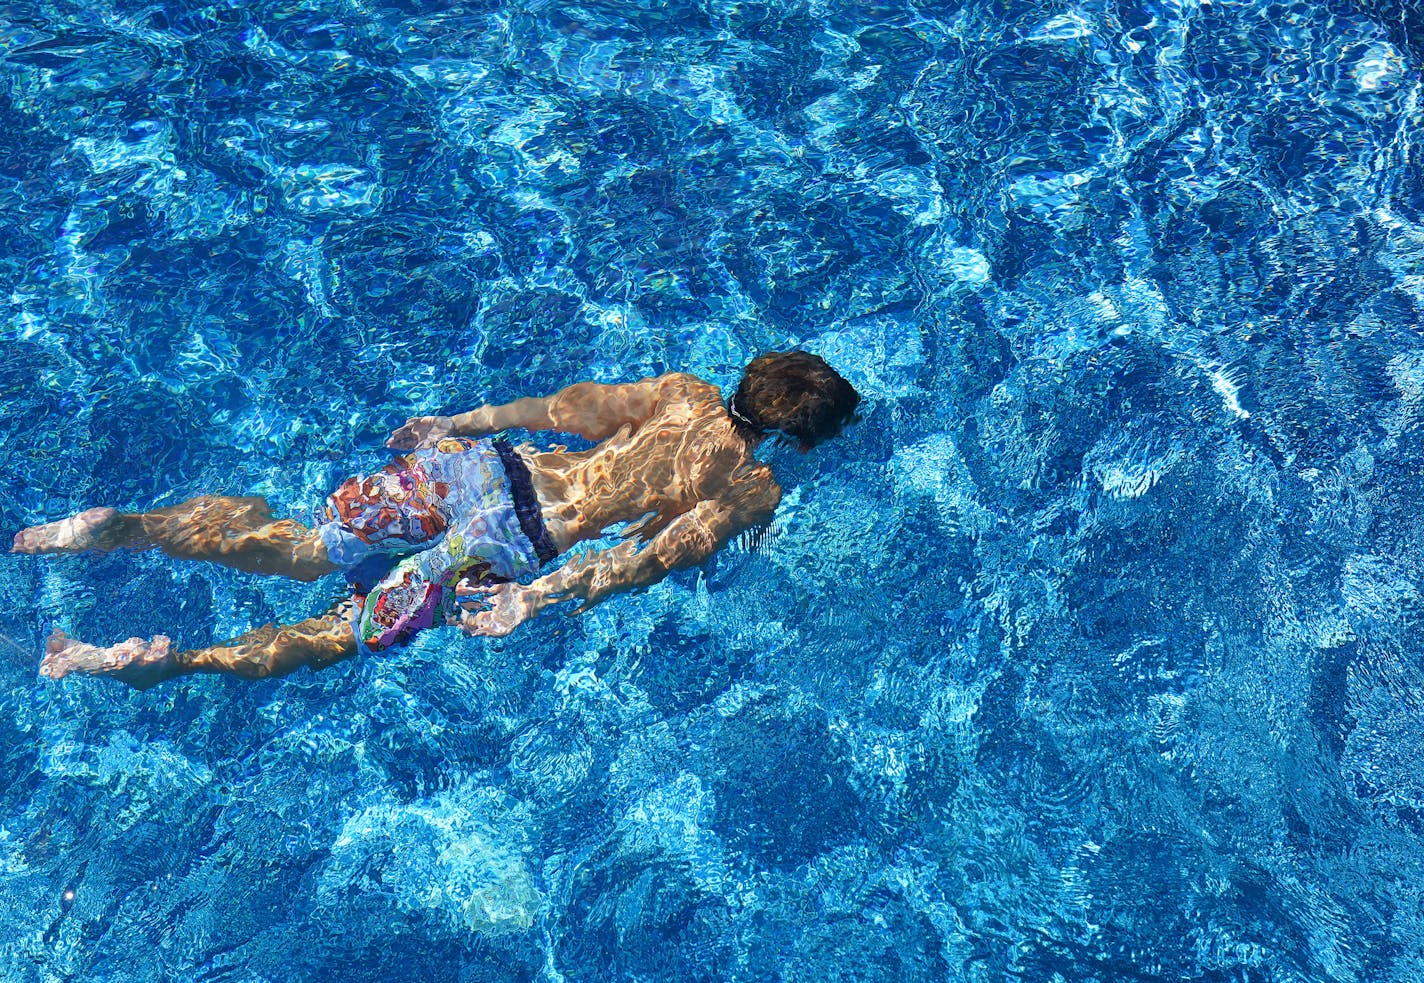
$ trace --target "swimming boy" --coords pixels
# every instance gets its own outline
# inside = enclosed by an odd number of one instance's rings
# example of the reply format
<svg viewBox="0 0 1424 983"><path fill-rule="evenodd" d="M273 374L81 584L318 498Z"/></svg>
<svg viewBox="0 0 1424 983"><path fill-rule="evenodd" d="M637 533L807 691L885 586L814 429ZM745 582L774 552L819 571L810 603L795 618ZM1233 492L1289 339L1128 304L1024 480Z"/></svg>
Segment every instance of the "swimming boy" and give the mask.
<svg viewBox="0 0 1424 983"><path fill-rule="evenodd" d="M206 496L138 515L97 507L65 520L27 528L15 536L13 552L38 554L157 548L171 557L207 560L248 572L309 581L342 570L352 586L352 596L325 614L288 626L267 625L209 648L174 652L166 635L99 647L52 633L39 671L55 680L73 672L114 677L140 689L190 673L226 673L253 679L281 675L305 666L318 670L352 655L406 644L419 630L441 623L458 623L471 635L500 636L554 604L578 600L581 612L617 593L657 582L671 571L701 563L742 531L769 521L781 495L770 469L752 456L761 441L777 433L808 450L852 421L860 396L820 357L794 351L763 355L749 363L734 396L724 404L717 387L690 374L675 373L627 384L578 383L546 398L525 398L456 415L412 418L392 435L387 446L410 452L374 475L350 479L328 498L314 529L273 516L262 498ZM597 443L588 451L516 449L495 434L509 428L572 432ZM566 550L619 522L632 522L616 547L586 554L525 584L519 583Z"/></svg>

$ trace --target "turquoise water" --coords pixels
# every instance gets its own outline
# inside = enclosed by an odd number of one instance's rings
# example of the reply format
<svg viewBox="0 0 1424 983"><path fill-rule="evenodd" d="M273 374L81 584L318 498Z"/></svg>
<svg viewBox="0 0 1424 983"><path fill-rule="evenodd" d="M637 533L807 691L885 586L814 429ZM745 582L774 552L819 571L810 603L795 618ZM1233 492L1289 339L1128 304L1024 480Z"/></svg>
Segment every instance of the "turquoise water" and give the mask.
<svg viewBox="0 0 1424 983"><path fill-rule="evenodd" d="M1421 115L1419 11L1396 3L582 3L148 5L102 2L0 6L0 533L102 503L137 510L209 493L266 495L283 514L304 516L339 480L383 462L383 437L408 416L678 368L730 387L751 355L798 345L828 357L865 393L864 422L808 457L770 452L788 496L768 534L653 589L489 643L441 630L392 655L261 683L194 677L139 694L100 680L37 678L42 641L54 625L95 643L163 631L188 647L324 608L341 586L268 581L146 554L0 561L0 977L9 980L651 980L1414 981L1424 977L1424 603Z"/></svg>

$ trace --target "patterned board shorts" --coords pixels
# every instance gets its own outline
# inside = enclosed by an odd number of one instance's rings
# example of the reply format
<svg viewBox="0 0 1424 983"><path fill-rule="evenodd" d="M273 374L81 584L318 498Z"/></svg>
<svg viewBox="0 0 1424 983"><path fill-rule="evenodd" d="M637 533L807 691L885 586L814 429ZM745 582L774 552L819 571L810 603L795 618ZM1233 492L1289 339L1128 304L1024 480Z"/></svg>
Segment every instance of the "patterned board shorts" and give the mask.
<svg viewBox="0 0 1424 983"><path fill-rule="evenodd" d="M346 480L313 518L329 559L345 571L354 591L353 619L359 649L366 653L406 644L419 630L456 620L455 587L461 580L486 583L508 582L534 572L557 553L543 526L526 466L515 450L503 439L446 438L432 448L404 456L374 474Z"/></svg>

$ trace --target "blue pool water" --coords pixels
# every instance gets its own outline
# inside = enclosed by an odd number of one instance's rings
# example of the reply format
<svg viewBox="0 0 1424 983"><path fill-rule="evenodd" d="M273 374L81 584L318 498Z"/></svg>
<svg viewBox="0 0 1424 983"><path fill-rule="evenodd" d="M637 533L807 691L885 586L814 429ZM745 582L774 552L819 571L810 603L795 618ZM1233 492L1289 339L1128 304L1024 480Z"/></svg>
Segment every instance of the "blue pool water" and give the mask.
<svg viewBox="0 0 1424 983"><path fill-rule="evenodd" d="M772 0L161 4L35 0L0 7L0 533L101 503L136 510L210 492L259 494L300 516L340 479L383 461L382 438L408 415L683 368L728 386L752 354L801 345L831 359L865 393L864 423L812 455L770 454L789 495L763 540L577 619L548 618L494 643L434 631L400 653L263 683L194 677L139 694L102 680L39 680L38 655L52 626L100 643L164 630L187 647L321 609L339 587L272 582L148 554L0 561L0 979L13 980L1417 981L1424 978L1424 362L1424 161L1419 12L1397 0L1347 2Z"/></svg>

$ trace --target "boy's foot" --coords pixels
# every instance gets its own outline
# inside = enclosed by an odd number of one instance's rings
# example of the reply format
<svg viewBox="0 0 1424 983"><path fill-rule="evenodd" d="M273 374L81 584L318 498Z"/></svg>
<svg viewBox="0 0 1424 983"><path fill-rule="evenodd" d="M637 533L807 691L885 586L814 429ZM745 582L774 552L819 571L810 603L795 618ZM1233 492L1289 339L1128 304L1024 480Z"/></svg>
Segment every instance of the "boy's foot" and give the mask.
<svg viewBox="0 0 1424 983"><path fill-rule="evenodd" d="M114 508L93 508L66 519L26 528L15 535L11 552L33 554L78 552L88 550L105 550L114 548L115 544L105 541L104 533L111 530L121 516Z"/></svg>
<svg viewBox="0 0 1424 983"><path fill-rule="evenodd" d="M72 672L114 677L138 689L145 689L173 675L169 637L157 634L151 641L135 637L112 646L98 647L69 638L56 628L48 639L45 656L40 667L40 674L57 680Z"/></svg>

